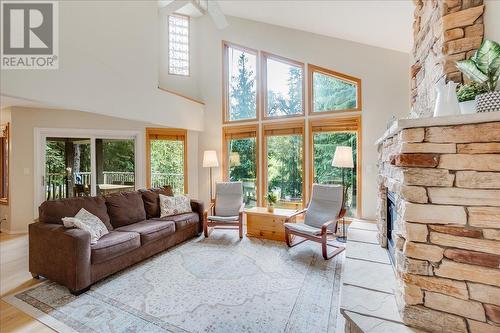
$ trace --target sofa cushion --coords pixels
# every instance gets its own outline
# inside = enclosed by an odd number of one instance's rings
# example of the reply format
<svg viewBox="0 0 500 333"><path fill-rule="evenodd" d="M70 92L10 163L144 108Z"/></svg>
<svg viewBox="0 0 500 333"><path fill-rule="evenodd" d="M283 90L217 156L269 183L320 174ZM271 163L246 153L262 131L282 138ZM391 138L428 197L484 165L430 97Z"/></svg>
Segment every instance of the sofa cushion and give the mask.
<svg viewBox="0 0 500 333"><path fill-rule="evenodd" d="M83 208L100 219L106 226L109 231L113 230L113 227L110 222L110 217L108 214L105 199L101 196L96 197L79 197L62 199L46 201L41 204L39 208L39 221L44 223L63 224L62 218L67 217L73 217Z"/></svg>
<svg viewBox="0 0 500 333"><path fill-rule="evenodd" d="M163 221L147 220L136 223L122 227L116 229L116 231L135 232L140 234L141 244L144 244L167 236L175 233L175 223L172 221Z"/></svg>
<svg viewBox="0 0 500 333"><path fill-rule="evenodd" d="M175 222L175 225L176 231L180 230L190 225L199 223L199 215L195 213L186 213L184 214L174 215L161 218L155 218L152 220L161 221L171 221Z"/></svg>
<svg viewBox="0 0 500 333"><path fill-rule="evenodd" d="M99 239L96 244L91 244L91 260L92 264L95 264L107 261L126 253L141 246L141 242L139 233L133 232L112 231Z"/></svg>
<svg viewBox="0 0 500 333"><path fill-rule="evenodd" d="M157 217L160 217L160 210L159 193L168 196L175 196L170 185L161 188L156 188L145 190L140 190L144 204L144 206L146 213L146 218L149 219Z"/></svg>
<svg viewBox="0 0 500 333"><path fill-rule="evenodd" d="M146 219L146 215L142 198L141 193L133 191L135 192L124 192L116 193L105 196L107 206L111 224L116 228L142 221Z"/></svg>

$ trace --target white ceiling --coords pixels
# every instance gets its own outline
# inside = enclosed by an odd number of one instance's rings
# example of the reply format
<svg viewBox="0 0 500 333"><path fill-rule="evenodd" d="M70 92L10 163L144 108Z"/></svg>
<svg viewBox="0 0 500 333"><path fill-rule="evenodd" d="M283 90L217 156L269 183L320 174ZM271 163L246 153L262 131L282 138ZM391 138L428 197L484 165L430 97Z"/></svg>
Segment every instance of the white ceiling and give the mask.
<svg viewBox="0 0 500 333"><path fill-rule="evenodd" d="M339 0L313 0L307 1L299 0L217 0L223 12L228 15L310 32L404 52L409 52L412 44L412 27L414 6L412 0L353 0L349 1Z"/></svg>

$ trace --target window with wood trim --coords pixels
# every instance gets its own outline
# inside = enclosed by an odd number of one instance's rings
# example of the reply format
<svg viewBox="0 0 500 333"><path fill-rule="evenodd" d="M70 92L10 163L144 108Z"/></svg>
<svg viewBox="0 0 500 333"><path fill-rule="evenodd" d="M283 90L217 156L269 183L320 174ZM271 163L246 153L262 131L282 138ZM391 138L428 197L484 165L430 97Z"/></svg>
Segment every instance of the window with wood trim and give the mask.
<svg viewBox="0 0 500 333"><path fill-rule="evenodd" d="M258 52L254 50L226 42L223 42L223 93L224 99L223 103L224 113L224 122L230 122L254 120L258 119Z"/></svg>
<svg viewBox="0 0 500 333"><path fill-rule="evenodd" d="M174 14L168 16L169 46L169 74L188 76L190 75L190 66L189 27L189 16Z"/></svg>
<svg viewBox="0 0 500 333"><path fill-rule="evenodd" d="M9 184L9 123L4 125L0 125L0 204L8 204Z"/></svg>
<svg viewBox="0 0 500 333"><path fill-rule="evenodd" d="M308 64L309 105L310 113L322 113L348 111L361 111L361 80L351 76L343 74L324 68Z"/></svg>
<svg viewBox="0 0 500 333"><path fill-rule="evenodd" d="M304 89L304 64L293 60L263 52L262 53L262 68L264 83L263 81L264 107L264 118L288 117L295 116L299 116L304 114L304 100L305 96Z"/></svg>
<svg viewBox="0 0 500 333"><path fill-rule="evenodd" d="M305 192L305 186L304 173L305 167L304 144L305 140L304 125L304 121L269 123L263 125L263 184L264 194L271 192L275 193L278 198L278 202L276 206L280 208L289 208L296 209L304 206Z"/></svg>
<svg viewBox="0 0 500 333"><path fill-rule="evenodd" d="M187 131L183 129L159 128L146 128L146 155L147 187L161 187L169 185L171 186L175 194L180 194L187 193L188 189L187 160Z"/></svg>
<svg viewBox="0 0 500 333"><path fill-rule="evenodd" d="M222 161L224 179L227 181L239 181L243 182L244 196L246 207L252 207L257 206L259 202L258 191L258 148L259 144L258 137L258 125L250 125L248 126L232 126L223 128L223 163Z"/></svg>
<svg viewBox="0 0 500 333"><path fill-rule="evenodd" d="M344 177L344 183L347 187L347 192L346 205L349 207L348 216L361 216L361 196L360 192L361 186L361 116L356 117L321 119L316 119L310 120L309 133L310 131L309 150L311 167L309 168L310 186L314 183L325 184L342 184L342 174ZM354 168L347 168L343 170L332 166L332 161L337 146L348 146L352 147L353 154Z"/></svg>

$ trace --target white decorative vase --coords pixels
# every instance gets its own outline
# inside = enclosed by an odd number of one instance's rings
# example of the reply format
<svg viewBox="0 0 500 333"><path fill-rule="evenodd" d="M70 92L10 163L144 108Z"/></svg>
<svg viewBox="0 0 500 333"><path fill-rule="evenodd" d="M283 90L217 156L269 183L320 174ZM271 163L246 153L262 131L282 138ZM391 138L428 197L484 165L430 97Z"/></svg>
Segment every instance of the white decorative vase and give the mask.
<svg viewBox="0 0 500 333"><path fill-rule="evenodd" d="M460 109L460 113L463 115L469 114L473 114L477 112L476 109L476 101L474 100L469 100L471 101L460 102L459 105Z"/></svg>
<svg viewBox="0 0 500 333"><path fill-rule="evenodd" d="M477 112L489 112L500 111L500 91L494 91L492 92L485 93L483 94L477 95L475 100L476 102L477 108Z"/></svg>
<svg viewBox="0 0 500 333"><path fill-rule="evenodd" d="M458 100L456 92L457 83L451 81L446 84L443 78L436 83L435 87L437 94L436 102L434 110L434 117L446 116L459 115L460 111Z"/></svg>

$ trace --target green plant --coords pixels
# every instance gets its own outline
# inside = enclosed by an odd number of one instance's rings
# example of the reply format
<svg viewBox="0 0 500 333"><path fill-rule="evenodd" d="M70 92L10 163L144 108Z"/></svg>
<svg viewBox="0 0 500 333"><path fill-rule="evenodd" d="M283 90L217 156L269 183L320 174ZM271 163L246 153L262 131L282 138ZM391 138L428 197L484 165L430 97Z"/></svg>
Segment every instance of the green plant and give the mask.
<svg viewBox="0 0 500 333"><path fill-rule="evenodd" d="M469 60L458 61L456 64L458 69L473 81L486 85L488 91L490 92L495 91L500 74L500 45L494 41L488 40L484 40L480 47Z"/></svg>
<svg viewBox="0 0 500 333"><path fill-rule="evenodd" d="M273 205L277 202L278 198L277 197L273 192L269 192L268 194L267 192L266 198L267 202L271 205Z"/></svg>
<svg viewBox="0 0 500 333"><path fill-rule="evenodd" d="M461 102L469 101L474 100L477 95L488 92L488 90L485 84L477 83L479 82L472 81L471 83L467 84L463 84L458 87L457 92L458 101Z"/></svg>

